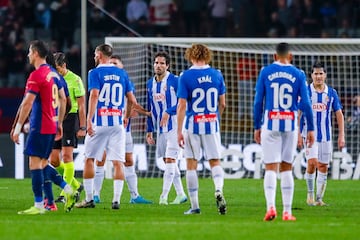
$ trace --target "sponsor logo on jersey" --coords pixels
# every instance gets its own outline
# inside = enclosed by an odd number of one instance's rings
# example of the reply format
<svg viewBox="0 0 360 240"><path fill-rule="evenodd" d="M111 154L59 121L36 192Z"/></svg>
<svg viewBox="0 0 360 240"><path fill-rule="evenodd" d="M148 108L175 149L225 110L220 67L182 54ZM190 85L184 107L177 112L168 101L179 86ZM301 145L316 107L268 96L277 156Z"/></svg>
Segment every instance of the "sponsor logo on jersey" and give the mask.
<svg viewBox="0 0 360 240"><path fill-rule="evenodd" d="M295 118L294 112L288 112L274 111L270 111L269 114L269 119L274 120L294 120Z"/></svg>
<svg viewBox="0 0 360 240"><path fill-rule="evenodd" d="M312 104L312 107L313 111L320 112L326 111L327 109L327 105L323 103L314 103L316 104Z"/></svg>
<svg viewBox="0 0 360 240"><path fill-rule="evenodd" d="M105 109L103 108L98 110L98 114L101 116L122 116L122 110L120 109Z"/></svg>
<svg viewBox="0 0 360 240"><path fill-rule="evenodd" d="M217 114L215 113L210 113L212 114L196 115L194 117L195 123L200 123L215 122L217 119Z"/></svg>

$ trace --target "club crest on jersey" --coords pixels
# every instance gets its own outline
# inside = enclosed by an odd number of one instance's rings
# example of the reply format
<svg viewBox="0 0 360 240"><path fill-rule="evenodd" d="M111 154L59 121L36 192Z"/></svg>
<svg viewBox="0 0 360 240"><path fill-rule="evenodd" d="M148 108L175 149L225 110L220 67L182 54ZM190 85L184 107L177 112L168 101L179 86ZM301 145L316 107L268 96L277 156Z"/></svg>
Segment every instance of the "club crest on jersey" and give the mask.
<svg viewBox="0 0 360 240"><path fill-rule="evenodd" d="M200 77L197 79L200 84L206 82L212 82L211 77L208 75Z"/></svg>
<svg viewBox="0 0 360 240"><path fill-rule="evenodd" d="M323 103L314 103L316 104L312 104L312 107L313 111L319 112L326 111L327 109L327 105Z"/></svg>
<svg viewBox="0 0 360 240"><path fill-rule="evenodd" d="M155 102L160 102L165 100L165 95L161 93L158 93L154 94L153 98Z"/></svg>

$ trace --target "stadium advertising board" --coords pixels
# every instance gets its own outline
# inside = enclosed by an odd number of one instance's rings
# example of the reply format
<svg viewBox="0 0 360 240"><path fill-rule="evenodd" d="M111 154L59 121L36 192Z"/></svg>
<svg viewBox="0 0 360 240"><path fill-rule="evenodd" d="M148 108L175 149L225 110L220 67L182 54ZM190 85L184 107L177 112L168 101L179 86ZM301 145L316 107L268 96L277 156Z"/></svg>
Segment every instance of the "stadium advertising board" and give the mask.
<svg viewBox="0 0 360 240"><path fill-rule="evenodd" d="M261 161L261 147L257 144L239 145L241 144L231 144L222 148L222 164L225 169L225 178L230 179L253 178L258 179L263 177L264 167ZM7 134L2 134L0 137L2 145L0 152L0 176L3 177L21 179L29 176L28 163L27 159L23 154L23 144L18 145L14 145L10 140ZM356 180L360 179L360 154L358 154L357 159L353 159L349 153L335 151L333 154L333 160L330 165L329 174L329 178L333 179L344 180L352 179ZM162 159L155 156L149 156L149 152L145 144L135 144L133 154L136 169L143 177L160 176L165 168L165 165ZM294 161L294 165L293 172L296 179L303 179L306 166L306 161L304 157L304 150L296 153ZM79 175L83 169L84 159L84 145L80 143L78 147L74 152L74 156L75 168ZM210 172L210 167L207 161L202 161L198 166L199 176L204 177ZM185 171L186 167L186 162L184 158L179 158L179 167L181 171ZM107 178L111 178L111 164L108 160L106 175ZM21 133L21 142L24 143L25 137ZM153 174L155 170L158 174Z"/></svg>

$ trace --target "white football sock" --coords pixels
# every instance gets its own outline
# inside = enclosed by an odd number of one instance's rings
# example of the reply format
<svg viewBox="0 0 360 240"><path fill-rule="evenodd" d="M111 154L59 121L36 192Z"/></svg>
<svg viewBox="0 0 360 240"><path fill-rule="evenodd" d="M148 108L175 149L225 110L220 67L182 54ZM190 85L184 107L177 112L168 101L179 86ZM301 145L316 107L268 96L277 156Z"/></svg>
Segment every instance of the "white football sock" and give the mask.
<svg viewBox="0 0 360 240"><path fill-rule="evenodd" d="M175 174L175 163L166 163L165 166L165 171L163 177L163 190L161 196L161 198L163 198L167 199L168 197L169 192L171 188Z"/></svg>
<svg viewBox="0 0 360 240"><path fill-rule="evenodd" d="M267 208L268 211L271 207L277 208L275 206L275 201L277 182L277 175L275 171L265 171L264 178L264 190Z"/></svg>
<svg viewBox="0 0 360 240"><path fill-rule="evenodd" d="M129 166L124 168L125 179L127 183L128 188L132 199L134 199L139 195L138 190L138 179L135 171L135 167L133 166Z"/></svg>
<svg viewBox="0 0 360 240"><path fill-rule="evenodd" d="M120 200L123 189L124 182L123 180L115 179L114 178L113 185L113 201L111 202L118 202L120 205Z"/></svg>
<svg viewBox="0 0 360 240"><path fill-rule="evenodd" d="M292 171L285 171L280 173L281 179L281 189L283 205L283 212L288 212L290 215L292 212L292 206L294 190L294 179L292 173Z"/></svg>
<svg viewBox="0 0 360 240"><path fill-rule="evenodd" d="M311 174L306 172L305 175L305 176L307 187L308 194L309 193L313 195L314 194L315 176L317 174L313 173Z"/></svg>
<svg viewBox="0 0 360 240"><path fill-rule="evenodd" d="M174 186L177 196L184 196L185 194L183 186L181 179L181 174L177 164L175 164L175 175L173 181Z"/></svg>
<svg viewBox="0 0 360 240"><path fill-rule="evenodd" d="M317 180L316 185L317 183L316 189L316 200L322 200L324 195L327 183L327 173L323 173L319 171L318 170Z"/></svg>
<svg viewBox="0 0 360 240"><path fill-rule="evenodd" d="M86 199L84 199L88 202L92 200L93 200L93 187L94 179L92 178L88 178L90 179L83 179L84 188Z"/></svg>
<svg viewBox="0 0 360 240"><path fill-rule="evenodd" d="M211 171L213 180L215 188L215 191L219 190L219 191L223 192L224 180L224 172L222 167L220 166L216 166L211 169Z"/></svg>
<svg viewBox="0 0 360 240"><path fill-rule="evenodd" d="M102 188L104 177L104 166L96 166L94 180L94 195L100 196L100 193Z"/></svg>
<svg viewBox="0 0 360 240"><path fill-rule="evenodd" d="M191 209L197 209L199 208L198 193L199 184L198 183L198 178L196 170L187 170L186 173L186 179L188 192L190 199L191 205Z"/></svg>

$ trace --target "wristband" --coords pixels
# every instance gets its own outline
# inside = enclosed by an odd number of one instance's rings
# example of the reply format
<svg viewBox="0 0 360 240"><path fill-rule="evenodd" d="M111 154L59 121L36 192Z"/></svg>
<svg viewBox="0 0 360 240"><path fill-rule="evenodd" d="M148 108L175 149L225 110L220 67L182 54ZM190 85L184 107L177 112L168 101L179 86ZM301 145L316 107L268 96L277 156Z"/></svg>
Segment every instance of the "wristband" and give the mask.
<svg viewBox="0 0 360 240"><path fill-rule="evenodd" d="M22 128L22 124L21 124L17 122L14 129L14 133L12 134L16 135L20 133Z"/></svg>
<svg viewBox="0 0 360 240"><path fill-rule="evenodd" d="M83 126L78 129L85 131L86 131L86 127L84 126Z"/></svg>

